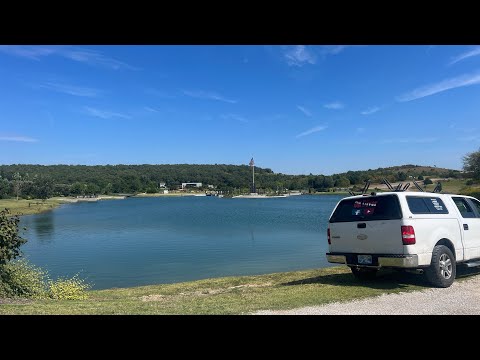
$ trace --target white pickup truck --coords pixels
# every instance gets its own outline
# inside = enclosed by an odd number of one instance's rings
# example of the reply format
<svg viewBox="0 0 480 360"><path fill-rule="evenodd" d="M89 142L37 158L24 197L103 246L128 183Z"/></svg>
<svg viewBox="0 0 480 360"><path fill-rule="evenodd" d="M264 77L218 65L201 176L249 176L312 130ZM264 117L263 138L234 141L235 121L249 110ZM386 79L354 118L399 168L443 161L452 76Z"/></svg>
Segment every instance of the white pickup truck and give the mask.
<svg viewBox="0 0 480 360"><path fill-rule="evenodd" d="M326 255L329 263L339 263L348 265L356 277L362 279L373 278L380 268L418 269L425 274L429 282L436 287L449 287L454 281L456 274L456 265L461 262L469 266L480 266L480 201L472 197L459 195L432 193L406 192L390 192L348 197L338 202L329 219L328 236L329 251Z"/></svg>

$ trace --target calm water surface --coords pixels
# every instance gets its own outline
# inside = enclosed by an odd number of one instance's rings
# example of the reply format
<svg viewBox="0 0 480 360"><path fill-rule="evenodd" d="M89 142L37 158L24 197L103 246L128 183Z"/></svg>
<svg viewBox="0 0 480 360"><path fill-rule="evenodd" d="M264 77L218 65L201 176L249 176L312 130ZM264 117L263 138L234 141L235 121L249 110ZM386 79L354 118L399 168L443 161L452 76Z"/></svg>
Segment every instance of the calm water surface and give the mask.
<svg viewBox="0 0 480 360"><path fill-rule="evenodd" d="M47 213L22 217L21 225L27 228L23 235L29 240L21 249L31 262L48 270L53 277L79 275L93 283L96 289L175 282L230 275L246 275L314 268L329 266L325 258L327 247L326 232L328 217L341 196L300 196L272 199L229 199L209 197L151 198L130 198L123 200L109 200L90 203L67 204Z"/></svg>

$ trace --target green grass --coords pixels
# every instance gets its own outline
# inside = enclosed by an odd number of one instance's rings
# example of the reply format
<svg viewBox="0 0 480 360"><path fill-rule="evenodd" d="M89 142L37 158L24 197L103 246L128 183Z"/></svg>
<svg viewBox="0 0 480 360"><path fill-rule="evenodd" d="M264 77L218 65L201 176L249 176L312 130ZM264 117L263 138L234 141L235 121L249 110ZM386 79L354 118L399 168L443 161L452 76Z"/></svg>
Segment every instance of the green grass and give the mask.
<svg viewBox="0 0 480 360"><path fill-rule="evenodd" d="M13 199L0 199L0 209L8 208L12 215L24 215L35 214L51 210L58 206L62 203L61 201L49 199L44 201L37 199L28 200L20 199L19 200Z"/></svg>
<svg viewBox="0 0 480 360"><path fill-rule="evenodd" d="M380 273L375 281L363 282L354 279L347 267L332 267L320 269L252 276L215 278L191 282L91 291L87 300L71 300L67 301L53 300L0 300L0 314L245 314L265 309L288 309L306 306L320 305L336 301L346 301L375 296L387 293L395 293L416 290L428 287L422 276L411 274L385 271ZM470 270L457 273L457 281L480 273Z"/></svg>

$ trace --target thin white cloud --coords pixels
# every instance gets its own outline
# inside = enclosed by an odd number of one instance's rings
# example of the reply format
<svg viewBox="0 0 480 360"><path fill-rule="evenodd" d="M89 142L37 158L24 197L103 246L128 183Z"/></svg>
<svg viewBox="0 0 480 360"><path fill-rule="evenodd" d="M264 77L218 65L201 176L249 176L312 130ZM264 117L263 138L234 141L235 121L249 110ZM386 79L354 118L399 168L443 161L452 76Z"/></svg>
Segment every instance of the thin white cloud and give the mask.
<svg viewBox="0 0 480 360"><path fill-rule="evenodd" d="M297 104L297 108L308 117L311 117L312 115L312 113L306 108L302 106L298 105Z"/></svg>
<svg viewBox="0 0 480 360"><path fill-rule="evenodd" d="M101 91L91 88L77 86L68 84L64 84L53 82L48 82L43 84L36 86L35 87L45 88L51 90L62 93L75 96L84 97L97 97Z"/></svg>
<svg viewBox="0 0 480 360"><path fill-rule="evenodd" d="M160 98L166 99L170 99L177 98L174 96L166 93L166 92L152 88L148 88L144 91L148 94L153 95Z"/></svg>
<svg viewBox="0 0 480 360"><path fill-rule="evenodd" d="M400 102L405 102L414 100L436 94L445 91L456 88L478 84L480 83L480 72L475 74L468 74L462 75L457 77L444 80L437 83L428 85L415 89L412 91L397 97L396 100Z"/></svg>
<svg viewBox="0 0 480 360"><path fill-rule="evenodd" d="M296 138L300 138L317 132L325 130L328 127L323 125L324 126L317 126L312 128L297 135L296 134Z"/></svg>
<svg viewBox="0 0 480 360"><path fill-rule="evenodd" d="M23 136L0 136L0 141L4 141L21 142L38 142L38 140L34 138Z"/></svg>
<svg viewBox="0 0 480 360"><path fill-rule="evenodd" d="M247 123L248 121L249 120L240 115L236 114L223 114L220 116L222 119L229 120L234 120L240 122Z"/></svg>
<svg viewBox="0 0 480 360"><path fill-rule="evenodd" d="M0 51L6 54L15 56L22 57L34 60L38 60L42 57L50 55L56 51L52 49L40 46L26 46L4 45L0 45Z"/></svg>
<svg viewBox="0 0 480 360"><path fill-rule="evenodd" d="M380 109L380 107L375 107L377 106L373 107L372 107L365 110L360 113L363 115L368 115L378 112Z"/></svg>
<svg viewBox="0 0 480 360"><path fill-rule="evenodd" d="M360 127L356 129L358 133L362 133L365 132L365 128L361 127Z"/></svg>
<svg viewBox="0 0 480 360"><path fill-rule="evenodd" d="M39 60L43 57L52 56L59 56L73 61L87 64L93 66L103 67L115 70L123 69L138 70L138 69L128 64L109 57L98 51L76 47L66 46L32 46L2 45L0 47L0 51L7 54L34 60Z"/></svg>
<svg viewBox="0 0 480 360"><path fill-rule="evenodd" d="M144 108L145 110L150 112L157 113L160 111L151 107L145 106Z"/></svg>
<svg viewBox="0 0 480 360"><path fill-rule="evenodd" d="M86 112L90 115L96 117L104 119L108 119L117 117L118 118L122 118L129 119L132 117L131 116L115 112L108 111L90 107L85 107Z"/></svg>
<svg viewBox="0 0 480 360"><path fill-rule="evenodd" d="M138 70L138 68L132 66L124 62L105 56L100 52L89 49L73 48L71 49L63 49L59 51L59 55L74 61L84 63L89 65L103 67L108 68L114 70L124 69L133 70Z"/></svg>
<svg viewBox="0 0 480 360"><path fill-rule="evenodd" d="M294 66L301 67L307 64L315 64L317 60L315 54L311 51L304 45L299 45L295 46L289 46L285 47L283 54L285 60L289 66Z"/></svg>
<svg viewBox="0 0 480 360"><path fill-rule="evenodd" d="M380 142L383 143L389 143L387 144L394 143L430 143L434 142L438 140L438 138L430 137L428 138L404 138L386 139Z"/></svg>
<svg viewBox="0 0 480 360"><path fill-rule="evenodd" d="M183 90L184 95L186 95L195 98L203 99L220 101L234 104L238 102L239 101L235 100L229 99L223 96L213 92L204 91L200 90L201 91L195 91Z"/></svg>
<svg viewBox="0 0 480 360"><path fill-rule="evenodd" d="M455 140L461 141L470 142L475 142L480 141L480 136L478 135L472 135L470 136L460 137Z"/></svg>
<svg viewBox="0 0 480 360"><path fill-rule="evenodd" d="M330 103L327 104L324 104L324 107L328 109L337 110L343 109L345 106L344 104L338 101Z"/></svg>
<svg viewBox="0 0 480 360"><path fill-rule="evenodd" d="M480 54L480 47L475 47L475 48L469 51L463 53L456 56L450 61L449 65L452 65L458 62L466 59L472 57L479 56Z"/></svg>
<svg viewBox="0 0 480 360"><path fill-rule="evenodd" d="M347 45L326 45L328 46L323 46L322 51L323 54L330 55L337 55L348 47Z"/></svg>

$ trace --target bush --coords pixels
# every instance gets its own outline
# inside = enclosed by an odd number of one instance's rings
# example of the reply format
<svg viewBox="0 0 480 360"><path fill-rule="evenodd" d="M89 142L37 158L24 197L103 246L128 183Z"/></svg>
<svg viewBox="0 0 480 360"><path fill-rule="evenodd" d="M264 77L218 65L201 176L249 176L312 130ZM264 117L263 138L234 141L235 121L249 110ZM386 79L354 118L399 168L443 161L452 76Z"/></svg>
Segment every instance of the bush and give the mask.
<svg viewBox="0 0 480 360"><path fill-rule="evenodd" d="M24 298L35 298L39 299L48 297L45 285L45 279L48 274L41 269L31 264L22 258L22 260L14 261L0 266L0 297L9 298L21 297Z"/></svg>
<svg viewBox="0 0 480 360"><path fill-rule="evenodd" d="M20 260L14 261L0 266L0 298L21 298L42 299L71 300L82 300L88 297L87 291L92 287L77 275L71 278L61 278L55 281L50 279L47 272L23 259Z"/></svg>
<svg viewBox="0 0 480 360"><path fill-rule="evenodd" d="M18 234L18 230L19 216L10 216L8 209L0 211L0 297L7 298L13 298L17 297L43 299L43 298L62 299L68 300L72 299L79 300L87 298L86 290L92 287L76 275L72 278L68 279L59 279L55 281L50 280L47 272L23 259L14 261L21 256L20 246L28 240L21 238Z"/></svg>
<svg viewBox="0 0 480 360"><path fill-rule="evenodd" d="M466 185L469 186L474 184L474 181L471 179L470 179L466 181Z"/></svg>
<svg viewBox="0 0 480 360"><path fill-rule="evenodd" d="M65 278L62 278L55 281L48 281L49 290L49 294L50 298L60 300L83 300L88 298L87 291L91 286L82 279L78 278L78 275L73 276L75 277L69 279Z"/></svg>
<svg viewBox="0 0 480 360"><path fill-rule="evenodd" d="M20 237L18 233L19 216L11 216L8 209L3 209L5 210L0 211L0 264L5 264L10 261L13 260L21 255L20 246L24 244L27 240Z"/></svg>
<svg viewBox="0 0 480 360"><path fill-rule="evenodd" d="M424 185L426 185L433 184L432 180L428 178L427 177L424 181Z"/></svg>

